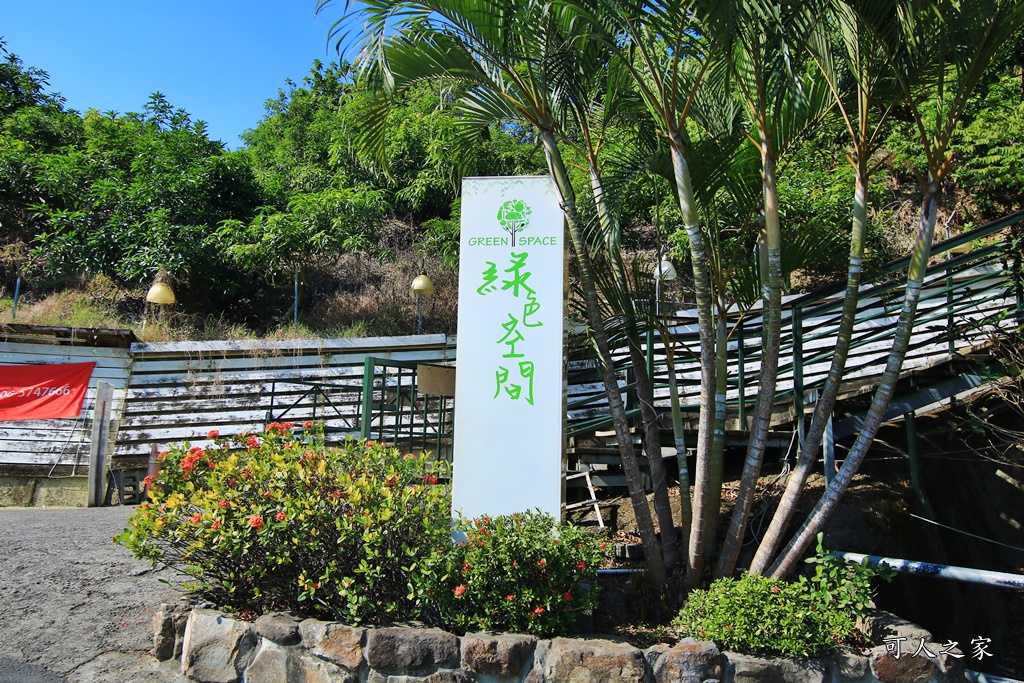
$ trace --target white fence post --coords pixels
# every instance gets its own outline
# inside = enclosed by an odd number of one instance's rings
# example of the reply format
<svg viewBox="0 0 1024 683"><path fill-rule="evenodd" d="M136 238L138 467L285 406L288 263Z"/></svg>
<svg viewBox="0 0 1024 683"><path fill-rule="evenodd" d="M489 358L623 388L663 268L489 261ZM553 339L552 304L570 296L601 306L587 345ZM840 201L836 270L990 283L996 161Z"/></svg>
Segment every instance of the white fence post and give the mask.
<svg viewBox="0 0 1024 683"><path fill-rule="evenodd" d="M111 413L111 405L113 394L113 386L107 382L99 381L97 387L93 416L89 468L88 491L88 507L99 507L103 501L106 466L106 450L108 438Z"/></svg>

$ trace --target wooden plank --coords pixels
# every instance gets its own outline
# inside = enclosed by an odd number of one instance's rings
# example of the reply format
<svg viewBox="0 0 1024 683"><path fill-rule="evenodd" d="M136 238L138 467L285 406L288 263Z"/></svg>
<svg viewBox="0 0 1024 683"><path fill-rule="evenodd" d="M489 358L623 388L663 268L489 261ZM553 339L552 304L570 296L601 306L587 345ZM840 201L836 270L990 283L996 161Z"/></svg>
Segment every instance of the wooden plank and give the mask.
<svg viewBox="0 0 1024 683"><path fill-rule="evenodd" d="M33 356L4 353L0 352L0 366L43 365L59 365L69 363L95 362L95 359L83 358L74 358L62 359L58 362L52 360L52 357ZM109 360L105 362L98 362L93 370L93 377L104 377L117 378L124 382L129 375L131 362L129 359L119 360Z"/></svg>
<svg viewBox="0 0 1024 683"><path fill-rule="evenodd" d="M117 443L114 460L135 457L148 457L151 445L156 444L160 449L172 445L166 442L153 440L147 440L128 443ZM325 435L325 441L328 445L339 444L347 437L355 439L361 438L358 430L349 430L345 431L332 431ZM199 446L205 448L212 446L214 442L204 439L189 440L190 445Z"/></svg>
<svg viewBox="0 0 1024 683"><path fill-rule="evenodd" d="M139 361L134 364L133 374L144 378L150 375L168 374L189 375L218 374L224 376L234 376L245 377L254 372L264 372L275 373L283 379L288 377L290 373L298 371L321 371L326 373L337 372L344 374L361 374L367 354L347 354L328 356L310 356L299 359L287 358L266 358L254 359L250 358L201 361L183 359L155 361ZM433 351L408 351L394 356L399 360L429 362L439 362L445 360Z"/></svg>
<svg viewBox="0 0 1024 683"><path fill-rule="evenodd" d="M100 382L97 389L97 394L93 414L90 446L88 479L88 507L99 507L102 503L108 455L107 449L113 398L113 387L105 382Z"/></svg>
<svg viewBox="0 0 1024 683"><path fill-rule="evenodd" d="M236 410L228 411L193 412L189 416L191 424L240 424L255 421L266 422L266 410ZM179 413L155 414L146 414L140 415L126 412L121 418L120 427L122 431L130 431L134 429L171 427L181 425L183 415ZM317 412L317 421L340 419L352 419L360 414L361 405L352 404L339 415L331 411L324 414L322 405ZM302 422L312 418L312 405L305 409L291 411L295 416L287 415L285 421Z"/></svg>
<svg viewBox="0 0 1024 683"><path fill-rule="evenodd" d="M87 461L89 456L89 433L87 432L83 437L74 439L69 442L64 440L55 441L39 440L0 440L0 452L12 453L36 454L48 457L48 462L52 462L55 454L73 454L77 452L82 454L83 462Z"/></svg>
<svg viewBox="0 0 1024 683"><path fill-rule="evenodd" d="M27 452L10 452L0 451L0 465L8 465L21 466L30 465L50 467L54 465L54 458L46 454ZM88 465L88 454L87 449L78 462L78 473L85 475ZM68 466L74 464L74 457L68 457L61 460L57 465Z"/></svg>
<svg viewBox="0 0 1024 683"><path fill-rule="evenodd" d="M129 373L127 369L117 368L108 368L97 366L93 371L90 380L90 384L94 387L97 380L107 381L123 388L127 385L127 382ZM31 365L44 364L36 362L39 359L31 359L31 362L19 363L0 363L0 365Z"/></svg>
<svg viewBox="0 0 1024 683"><path fill-rule="evenodd" d="M293 382L276 383L265 381L195 385L169 385L143 388L139 387L129 387L126 393L126 398L129 402L158 401L174 401L213 400L223 398L230 398L241 394L248 395L266 394L268 401L271 395L287 397L300 396L314 387ZM325 393L330 396L362 395L363 381L351 381L345 384L334 382L317 395ZM379 386L374 391L379 394L380 390Z"/></svg>
<svg viewBox="0 0 1024 683"><path fill-rule="evenodd" d="M276 369L288 370L295 369L322 369L356 366L361 370L367 354L327 354L293 357L235 357L223 359L198 359L192 358L149 360L138 360L133 371L137 374L166 373L210 373L241 374L246 372ZM423 352L428 354L437 355L432 352Z"/></svg>
<svg viewBox="0 0 1024 683"><path fill-rule="evenodd" d="M19 342L7 342L0 340L0 351L4 354L46 358L46 362L58 362L53 358L82 359L80 362L94 361L99 362L105 361L112 362L117 359L131 359L128 349L47 344L38 344Z"/></svg>
<svg viewBox="0 0 1024 683"><path fill-rule="evenodd" d="M243 410L251 412L258 411L266 414L273 406L276 415L288 408L292 413L297 410L301 412L312 411L313 407L312 397L307 397L298 403L294 402L299 396L279 397L272 405L269 394L255 394L251 395L237 395L233 398L183 400L179 399L161 401L150 400L125 403L124 416L162 416L182 414L202 414ZM331 404L326 404L322 396L317 399L317 413L327 410L326 414L333 414L332 406L347 411L361 409L360 394L331 395Z"/></svg>
<svg viewBox="0 0 1024 683"><path fill-rule="evenodd" d="M80 433L87 433L89 426L89 421L84 419L77 422L68 419L68 425L63 425L58 428L47 428L33 425L37 421L12 422L0 423L0 440L23 440L56 441L67 439L69 435Z"/></svg>
<svg viewBox="0 0 1024 683"><path fill-rule="evenodd" d="M366 350L368 355L376 355L373 351L399 348L454 347L454 339L441 334L415 335L390 337L340 338L313 340L248 340L226 341L137 343L131 345L131 353L137 356L147 354L215 353L240 353L304 351L315 353L333 350Z"/></svg>
<svg viewBox="0 0 1024 683"><path fill-rule="evenodd" d="M212 429L217 429L223 437L236 436L247 432L261 433L265 425L263 419L254 421L228 424L210 423L198 423L194 425L152 429L148 428L138 429L120 430L118 436L119 453L121 446L143 442L154 442L162 444L182 443L187 441L194 445L206 440L207 433ZM352 425L347 425L341 420L329 420L325 422L329 426L348 429ZM390 419L385 427L391 427L395 422Z"/></svg>

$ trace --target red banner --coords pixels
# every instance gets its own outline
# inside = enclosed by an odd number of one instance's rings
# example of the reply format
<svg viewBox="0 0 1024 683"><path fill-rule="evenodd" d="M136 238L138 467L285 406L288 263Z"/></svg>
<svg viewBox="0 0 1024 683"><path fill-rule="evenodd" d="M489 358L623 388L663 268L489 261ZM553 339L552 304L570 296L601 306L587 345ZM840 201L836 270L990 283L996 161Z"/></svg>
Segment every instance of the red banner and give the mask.
<svg viewBox="0 0 1024 683"><path fill-rule="evenodd" d="M0 366L0 421L6 421L78 417L95 363Z"/></svg>

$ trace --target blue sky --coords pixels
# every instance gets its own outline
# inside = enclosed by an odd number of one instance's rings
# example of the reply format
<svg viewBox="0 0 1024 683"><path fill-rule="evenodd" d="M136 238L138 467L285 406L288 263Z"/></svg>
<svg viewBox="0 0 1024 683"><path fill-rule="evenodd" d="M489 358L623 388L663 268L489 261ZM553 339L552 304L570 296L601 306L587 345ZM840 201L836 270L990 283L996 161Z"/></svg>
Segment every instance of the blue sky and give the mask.
<svg viewBox="0 0 1024 683"><path fill-rule="evenodd" d="M67 99L66 106L81 111L92 108L122 112L140 111L151 93L160 90L173 106L186 109L193 118L207 121L209 134L233 149L241 145L238 136L262 117L266 100L275 96L288 77L299 83L317 57L326 62L338 59L327 43L328 30L345 3L314 21L315 0L177 0L173 2L150 0L47 0L38 4L24 0L0 0L0 31L9 49L27 64L49 72L51 91L58 91Z"/></svg>

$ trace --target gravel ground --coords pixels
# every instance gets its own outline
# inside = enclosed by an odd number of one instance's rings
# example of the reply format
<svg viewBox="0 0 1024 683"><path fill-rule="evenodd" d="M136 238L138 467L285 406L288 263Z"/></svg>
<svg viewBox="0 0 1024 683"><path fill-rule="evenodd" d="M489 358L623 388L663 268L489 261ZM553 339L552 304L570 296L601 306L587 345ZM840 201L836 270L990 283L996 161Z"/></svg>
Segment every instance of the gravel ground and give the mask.
<svg viewBox="0 0 1024 683"><path fill-rule="evenodd" d="M136 683L187 683L175 662L158 663L149 653L152 646L152 617L161 602L176 602L180 593L158 580L174 580L170 570L155 571L112 541L112 536L124 527L133 507L81 509L44 509L0 508L0 683Z"/></svg>

